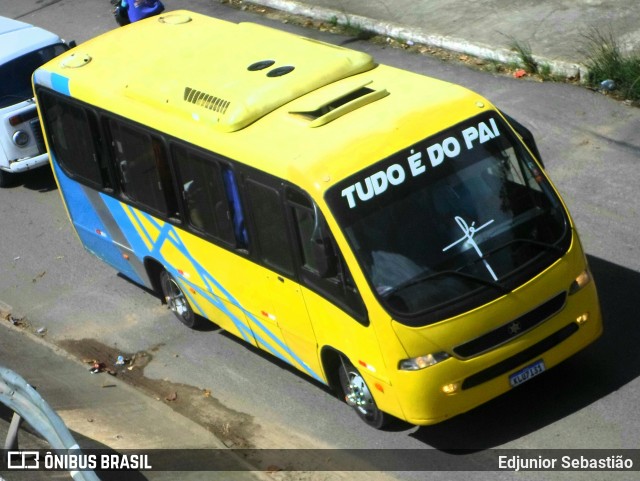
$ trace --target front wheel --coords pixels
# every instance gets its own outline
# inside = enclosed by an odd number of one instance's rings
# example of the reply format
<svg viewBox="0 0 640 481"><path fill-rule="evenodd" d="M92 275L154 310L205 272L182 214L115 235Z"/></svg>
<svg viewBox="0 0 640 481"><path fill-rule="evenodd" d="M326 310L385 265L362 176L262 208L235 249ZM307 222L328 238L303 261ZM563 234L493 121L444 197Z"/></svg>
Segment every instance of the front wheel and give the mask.
<svg viewBox="0 0 640 481"><path fill-rule="evenodd" d="M348 405L352 406L360 418L367 424L377 429L381 429L388 424L390 420L390 416L382 411L378 408L364 379L358 371L348 359L342 357L339 369L339 379L343 394Z"/></svg>
<svg viewBox="0 0 640 481"><path fill-rule="evenodd" d="M186 296L174 277L165 270L161 273L160 278L161 286L164 299L168 307L176 316L181 322L190 328L194 329L199 328L202 322L200 318L196 316L191 307Z"/></svg>

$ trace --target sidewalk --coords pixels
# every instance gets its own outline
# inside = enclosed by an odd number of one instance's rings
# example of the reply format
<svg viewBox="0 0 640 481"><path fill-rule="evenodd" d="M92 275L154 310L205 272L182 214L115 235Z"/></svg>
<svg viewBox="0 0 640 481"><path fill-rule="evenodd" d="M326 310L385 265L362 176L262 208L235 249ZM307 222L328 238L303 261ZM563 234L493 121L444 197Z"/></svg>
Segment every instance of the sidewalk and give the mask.
<svg viewBox="0 0 640 481"><path fill-rule="evenodd" d="M640 48L640 4L626 0L540 0L533 2L506 0L399 0L316 0L304 2L289 0L248 0L252 3L329 22L336 22L374 32L378 34L506 63L515 62L518 58L512 50L514 42L530 48L535 60L550 67L552 73L576 78L586 76L584 49L586 37L594 28L603 33L613 32L621 45L630 48Z"/></svg>
<svg viewBox="0 0 640 481"><path fill-rule="evenodd" d="M0 318L0 365L16 372L30 384L36 387L38 392L63 420L81 449L145 450L152 449L225 449L223 443L207 430L176 412L164 403L153 398L105 373L91 374L88 367L71 358L62 350L53 348L42 340L13 326L6 320ZM141 473L121 472L118 479L154 480L204 480L202 473L196 471L180 473L145 471ZM242 471L243 462L238 459L239 471L210 473L206 479L223 479L227 481L247 481L265 479L263 473ZM47 479L54 473L13 471L8 479L32 481L42 475ZM18 439L20 449L48 449L48 446L34 446L29 434L21 432ZM0 421L0 438L4 441L8 428L7 416L1 416ZM66 473L56 473L55 479L70 479ZM0 413L6 413L6 409L0 405Z"/></svg>

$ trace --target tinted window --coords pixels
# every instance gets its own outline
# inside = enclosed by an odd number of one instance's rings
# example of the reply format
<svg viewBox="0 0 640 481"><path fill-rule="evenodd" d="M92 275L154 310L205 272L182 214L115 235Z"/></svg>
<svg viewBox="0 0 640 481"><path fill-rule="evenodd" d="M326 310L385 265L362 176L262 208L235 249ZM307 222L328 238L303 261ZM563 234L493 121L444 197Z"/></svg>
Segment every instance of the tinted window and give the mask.
<svg viewBox="0 0 640 481"><path fill-rule="evenodd" d="M188 223L197 230L220 239L229 243L235 243L235 239L232 221L232 217L226 195L220 167L216 161L196 151L182 147L173 147L173 154L180 187L182 191Z"/></svg>
<svg viewBox="0 0 640 481"><path fill-rule="evenodd" d="M109 125L118 180L121 191L127 198L152 210L171 217L176 217L178 213L177 205L164 145L159 138L143 130L124 125L114 120L109 120Z"/></svg>
<svg viewBox="0 0 640 481"><path fill-rule="evenodd" d="M267 265L290 275L293 273L293 265L287 232L287 226L278 191L258 183L249 181L245 187L250 200L261 260Z"/></svg>
<svg viewBox="0 0 640 481"><path fill-rule="evenodd" d="M367 311L346 264L339 250L322 214L314 203L304 194L290 187L287 191L287 204L291 210L301 263L301 279L303 283L335 304L364 325L367 321Z"/></svg>
<svg viewBox="0 0 640 481"><path fill-rule="evenodd" d="M43 103L44 118L50 146L62 168L72 177L78 177L99 186L103 186L103 174L106 181L106 171L100 167L100 155L95 143L100 138L95 117L91 112L52 95L43 92L40 99Z"/></svg>

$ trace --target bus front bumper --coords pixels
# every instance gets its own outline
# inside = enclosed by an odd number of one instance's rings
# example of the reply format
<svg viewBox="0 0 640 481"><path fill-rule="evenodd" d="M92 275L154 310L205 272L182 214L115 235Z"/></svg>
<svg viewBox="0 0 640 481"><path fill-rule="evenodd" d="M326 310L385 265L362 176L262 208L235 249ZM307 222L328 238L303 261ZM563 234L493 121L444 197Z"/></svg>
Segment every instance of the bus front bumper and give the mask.
<svg viewBox="0 0 640 481"><path fill-rule="evenodd" d="M399 371L395 384L395 390L400 400L404 419L412 424L419 425L435 424L468 411L519 386L523 382L553 367L582 350L597 339L603 331L602 320L595 285L591 284L572 299L571 308L565 310L528 335L488 353L466 360L451 358L431 367L418 371Z"/></svg>

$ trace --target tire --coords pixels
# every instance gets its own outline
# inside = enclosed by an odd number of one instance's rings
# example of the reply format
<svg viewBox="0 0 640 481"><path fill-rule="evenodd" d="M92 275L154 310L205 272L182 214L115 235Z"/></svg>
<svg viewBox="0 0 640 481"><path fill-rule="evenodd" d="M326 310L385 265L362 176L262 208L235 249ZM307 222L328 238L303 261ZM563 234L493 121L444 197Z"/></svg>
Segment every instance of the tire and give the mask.
<svg viewBox="0 0 640 481"><path fill-rule="evenodd" d="M191 307L187 298L182 289L172 275L164 269L160 275L160 280L163 298L169 308L183 324L192 329L198 329L202 324L202 319L196 315Z"/></svg>
<svg viewBox="0 0 640 481"><path fill-rule="evenodd" d="M385 413L378 408L364 379L359 372L348 359L342 357L339 369L339 376L340 384L345 400L355 411L364 422L375 429L381 429L387 425L391 419L389 415Z"/></svg>
<svg viewBox="0 0 640 481"><path fill-rule="evenodd" d="M12 185L14 180L14 176L12 173L4 171L0 169L0 188L8 187L8 186Z"/></svg>

